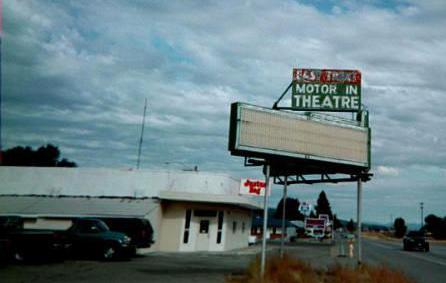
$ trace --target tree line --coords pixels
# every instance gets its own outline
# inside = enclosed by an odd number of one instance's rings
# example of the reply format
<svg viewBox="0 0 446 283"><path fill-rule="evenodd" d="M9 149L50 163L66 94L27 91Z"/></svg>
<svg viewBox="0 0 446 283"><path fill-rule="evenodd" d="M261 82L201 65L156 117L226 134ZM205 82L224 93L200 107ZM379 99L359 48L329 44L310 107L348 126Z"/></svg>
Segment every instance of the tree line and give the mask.
<svg viewBox="0 0 446 283"><path fill-rule="evenodd" d="M424 225L420 230L424 232L429 232L434 239L446 239L446 217L441 217L431 214L424 218ZM403 218L399 217L394 220L394 234L396 238L401 238L405 235L407 231L407 227Z"/></svg>
<svg viewBox="0 0 446 283"><path fill-rule="evenodd" d="M61 154L59 148L51 144L47 144L47 145L39 147L35 149L29 146L24 147L22 146L17 146L0 152L1 159L0 166L25 166L48 167L77 167L76 163L65 158L61 158Z"/></svg>
<svg viewBox="0 0 446 283"><path fill-rule="evenodd" d="M341 223L337 218L336 214L333 214L330 204L325 192L322 190L318 197L316 206L315 207L315 211L311 211L309 217L314 218L318 217L322 214L328 215L331 221L333 221L333 225L335 229L342 227ZM300 202L298 198L286 198L285 219L289 221L298 220L304 221L305 217L299 210ZM278 219L282 219L283 207L283 197L278 203L274 217Z"/></svg>
<svg viewBox="0 0 446 283"><path fill-rule="evenodd" d="M438 239L446 239L446 216L442 218L437 216L433 214L431 214L426 217L425 218L425 224L422 229L423 230L431 233L433 238Z"/></svg>

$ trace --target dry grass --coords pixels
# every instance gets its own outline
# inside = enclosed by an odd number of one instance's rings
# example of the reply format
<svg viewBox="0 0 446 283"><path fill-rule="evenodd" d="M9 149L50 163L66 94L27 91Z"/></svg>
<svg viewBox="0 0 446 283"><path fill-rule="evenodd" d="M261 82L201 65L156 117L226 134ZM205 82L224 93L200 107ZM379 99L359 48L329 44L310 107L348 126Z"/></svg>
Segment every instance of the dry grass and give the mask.
<svg viewBox="0 0 446 283"><path fill-rule="evenodd" d="M408 279L403 273L382 266L374 267L364 265L359 268L354 269L340 266L336 266L329 269L326 273L324 282L329 283L354 283L358 282L363 283L409 283L414 281Z"/></svg>
<svg viewBox="0 0 446 283"><path fill-rule="evenodd" d="M327 270L319 270L312 268L309 264L286 255L283 259L276 257L272 257L268 259L265 274L265 278L261 279L259 275L259 269L260 263L258 258L252 262L244 275L236 277L228 277L226 281L228 283L306 283L414 283L403 274L385 267L378 267L362 266L359 268L352 268L340 266L336 266L332 267Z"/></svg>

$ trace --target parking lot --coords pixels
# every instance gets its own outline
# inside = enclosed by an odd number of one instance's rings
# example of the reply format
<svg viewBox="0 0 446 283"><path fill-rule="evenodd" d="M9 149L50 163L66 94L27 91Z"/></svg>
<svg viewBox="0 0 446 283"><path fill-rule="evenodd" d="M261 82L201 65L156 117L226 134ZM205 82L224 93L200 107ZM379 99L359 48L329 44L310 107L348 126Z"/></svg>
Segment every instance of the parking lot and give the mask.
<svg viewBox="0 0 446 283"><path fill-rule="evenodd" d="M3 282L119 282L173 282L177 283L186 282L224 282L225 276L241 274L260 252L260 246L256 245L242 250L220 253L152 253L141 255L128 261L106 262L83 260L68 260L62 263L57 263L37 265L31 264L9 265L0 269L0 276ZM312 244L297 244L286 247L286 252L292 255L307 259L315 265L323 265L331 263L335 260L347 260L330 256L333 252L333 247L328 245ZM279 250L277 243L269 244L268 255L277 254Z"/></svg>

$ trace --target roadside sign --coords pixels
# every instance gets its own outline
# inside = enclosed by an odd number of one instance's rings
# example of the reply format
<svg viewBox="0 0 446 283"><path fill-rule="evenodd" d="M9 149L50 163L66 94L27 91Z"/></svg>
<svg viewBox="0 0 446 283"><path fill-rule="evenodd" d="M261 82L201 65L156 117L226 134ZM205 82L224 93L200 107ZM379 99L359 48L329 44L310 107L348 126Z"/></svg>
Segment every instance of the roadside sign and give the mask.
<svg viewBox="0 0 446 283"><path fill-rule="evenodd" d="M265 181L261 180L252 179L246 178L248 179L241 179L240 188L240 194L245 195L260 196L264 196L265 192L266 185Z"/></svg>
<svg viewBox="0 0 446 283"><path fill-rule="evenodd" d="M293 72L292 101L291 105L294 110L311 111L335 111L358 112L361 108L361 73L357 70L344 70L322 69L304 69L294 68Z"/></svg>
<svg viewBox="0 0 446 283"><path fill-rule="evenodd" d="M329 219L329 215L327 214L320 214L319 217L319 219L323 219L327 221L328 223Z"/></svg>
<svg viewBox="0 0 446 283"><path fill-rule="evenodd" d="M321 229L325 229L326 224L326 220L325 219L313 218L306 218L305 221L305 229L316 228Z"/></svg>
<svg viewBox="0 0 446 283"><path fill-rule="evenodd" d="M294 159L303 165L317 166L323 172L327 169L318 162L325 162L329 164L336 164L336 171L342 166L356 170L360 167L365 169L370 167L370 147L371 133L367 125L362 125L356 121L346 120L334 120L333 117L310 116L295 112L274 110L244 103L233 103L231 107L231 116L228 148L233 155L249 157L255 156L265 159L275 159L284 157Z"/></svg>
<svg viewBox="0 0 446 283"><path fill-rule="evenodd" d="M309 216L311 213L312 209L312 205L310 203L306 202L302 202L301 204L300 202L299 209L298 207L299 212L305 216Z"/></svg>

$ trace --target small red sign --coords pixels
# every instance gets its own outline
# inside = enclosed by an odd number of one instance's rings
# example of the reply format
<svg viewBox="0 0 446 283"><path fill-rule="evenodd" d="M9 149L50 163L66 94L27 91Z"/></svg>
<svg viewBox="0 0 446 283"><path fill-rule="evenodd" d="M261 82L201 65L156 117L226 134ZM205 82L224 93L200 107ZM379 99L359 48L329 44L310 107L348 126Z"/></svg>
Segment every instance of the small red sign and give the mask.
<svg viewBox="0 0 446 283"><path fill-rule="evenodd" d="M265 188L266 186L265 182L260 180L246 179L242 179L241 183L240 192L242 194L255 195L259 196L264 195Z"/></svg>

